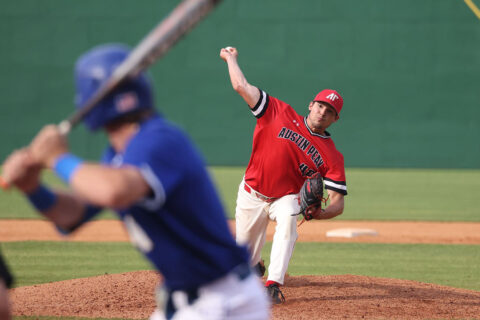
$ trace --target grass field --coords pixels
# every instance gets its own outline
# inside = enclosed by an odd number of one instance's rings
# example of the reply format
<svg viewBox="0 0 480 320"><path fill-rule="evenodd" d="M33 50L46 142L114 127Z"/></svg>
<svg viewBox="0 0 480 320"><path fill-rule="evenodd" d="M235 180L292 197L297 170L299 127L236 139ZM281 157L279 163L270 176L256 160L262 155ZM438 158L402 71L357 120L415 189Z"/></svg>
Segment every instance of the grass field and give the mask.
<svg viewBox="0 0 480 320"><path fill-rule="evenodd" d="M349 194L346 199L346 205L344 213L335 219L346 220L380 220L443 221L480 221L480 198L476 195L480 188L480 170L380 169L347 169L347 182ZM230 218L234 215L237 190L243 175L244 168L233 167L214 167L211 171ZM0 193L0 219L25 218L39 218L18 192ZM47 174L43 177L47 182L59 186L63 185L51 174ZM113 214L107 214L104 218L112 218Z"/></svg>
<svg viewBox="0 0 480 320"><path fill-rule="evenodd" d="M344 213L335 219L352 220L400 220L423 221L480 221L480 199L475 191L480 191L480 170L444 170L422 169L346 169L348 194ZM223 199L230 214L234 212L237 190L243 174L243 168L224 168L220 167L212 170L214 178L217 183Z"/></svg>
<svg viewBox="0 0 480 320"><path fill-rule="evenodd" d="M476 195L480 189L480 170L361 169L347 169L347 182L349 190L344 214L336 219L348 220L421 221L459 221L480 222L480 198ZM320 275L351 274L412 280L480 291L480 251L478 245L383 244L339 243L297 243L294 255L288 271L289 275ZM16 278L16 286L22 286L96 275L151 269L150 264L127 243L32 242L8 242L1 244L2 250ZM211 171L229 215L233 217L237 188L243 174L243 168L216 167ZM40 218L17 192L0 194L0 219L25 218ZM53 175L46 174L45 180L54 185L62 185ZM60 319L53 317L15 317L15 319L39 319L43 320ZM263 256L267 261L271 243L266 244ZM102 216L107 219L113 217L110 212Z"/></svg>
<svg viewBox="0 0 480 320"><path fill-rule="evenodd" d="M479 246L473 245L390 244L332 243L297 243L288 272L291 276L300 275L323 275L346 274L362 275L412 280L480 291L480 253ZM151 269L150 264L128 243L99 243L53 242L20 242L2 243L2 250L16 275L16 287L99 275ZM268 263L270 247L270 242L265 247L262 255Z"/></svg>

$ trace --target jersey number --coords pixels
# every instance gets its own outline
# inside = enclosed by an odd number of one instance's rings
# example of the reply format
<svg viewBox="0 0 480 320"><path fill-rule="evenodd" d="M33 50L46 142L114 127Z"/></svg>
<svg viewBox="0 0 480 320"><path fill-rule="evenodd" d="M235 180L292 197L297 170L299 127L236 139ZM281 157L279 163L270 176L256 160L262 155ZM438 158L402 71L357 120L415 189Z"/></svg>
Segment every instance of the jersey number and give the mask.
<svg viewBox="0 0 480 320"><path fill-rule="evenodd" d="M308 177L314 174L315 172L315 171L309 168L305 163L301 163L299 166L299 169L304 177Z"/></svg>

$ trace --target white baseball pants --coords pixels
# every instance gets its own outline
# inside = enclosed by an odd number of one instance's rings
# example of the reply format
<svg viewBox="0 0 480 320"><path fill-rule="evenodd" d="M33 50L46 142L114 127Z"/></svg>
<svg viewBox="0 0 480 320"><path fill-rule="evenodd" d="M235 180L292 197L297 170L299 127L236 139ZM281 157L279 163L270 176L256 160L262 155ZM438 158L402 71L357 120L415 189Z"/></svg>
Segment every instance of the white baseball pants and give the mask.
<svg viewBox="0 0 480 320"><path fill-rule="evenodd" d="M268 299L266 291L257 275L252 271L250 275L244 279L240 279L237 274L231 273L217 280L212 283L199 288L198 293L198 297L192 304L188 304L188 298L184 292L179 291L172 293L172 300L177 310L171 319L174 320L242 320L246 319L259 320L268 320L270 316L270 300ZM157 308L151 316L149 320L167 320L164 310Z"/></svg>
<svg viewBox="0 0 480 320"><path fill-rule="evenodd" d="M267 280L271 280L280 284L284 284L284 278L287 271L289 262L293 253L294 247L298 236L297 231L297 216L291 215L300 211L300 207L298 203L298 194L287 195L269 203L255 196L255 189L248 193L244 187L244 181L242 181L239 187L236 209L236 239L237 243L247 245L251 255L251 265L254 266L261 260L261 252L266 240L266 231L269 220L276 221L276 226L272 246Z"/></svg>

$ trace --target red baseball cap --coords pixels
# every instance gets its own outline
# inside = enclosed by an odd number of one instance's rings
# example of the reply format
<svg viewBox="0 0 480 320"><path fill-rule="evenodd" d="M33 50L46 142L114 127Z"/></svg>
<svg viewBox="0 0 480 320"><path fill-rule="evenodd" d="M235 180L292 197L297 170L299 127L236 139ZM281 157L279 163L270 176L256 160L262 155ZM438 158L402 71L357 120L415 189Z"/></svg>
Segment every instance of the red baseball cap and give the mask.
<svg viewBox="0 0 480 320"><path fill-rule="evenodd" d="M343 99L339 93L335 90L329 89L325 89L318 93L315 98L314 101L324 102L330 105L336 110L337 114L338 116L343 106Z"/></svg>

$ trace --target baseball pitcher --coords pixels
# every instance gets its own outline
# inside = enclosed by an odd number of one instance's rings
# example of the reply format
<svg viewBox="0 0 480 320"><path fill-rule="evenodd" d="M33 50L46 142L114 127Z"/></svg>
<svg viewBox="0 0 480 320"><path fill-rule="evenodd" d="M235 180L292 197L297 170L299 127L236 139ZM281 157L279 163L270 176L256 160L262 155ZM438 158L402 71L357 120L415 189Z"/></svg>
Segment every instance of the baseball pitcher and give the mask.
<svg viewBox="0 0 480 320"><path fill-rule="evenodd" d="M276 221L267 280L265 285L273 303L282 303L285 299L279 287L284 283L284 279L297 237L296 214L303 214L306 219L330 219L342 213L344 208L344 197L347 193L343 156L336 148L330 134L325 130L338 119L344 101L337 91L327 89L318 93L308 107L310 113L305 117L299 115L291 106L248 83L238 63L238 51L230 46L220 50L220 56L227 64L231 82L234 89L246 102L256 120L251 157L239 187L236 210L236 239L238 243L247 244L251 254L251 264L258 267L261 262L261 250L265 243L266 231L269 220ZM329 205L323 209L322 205L323 183L328 194Z"/></svg>

